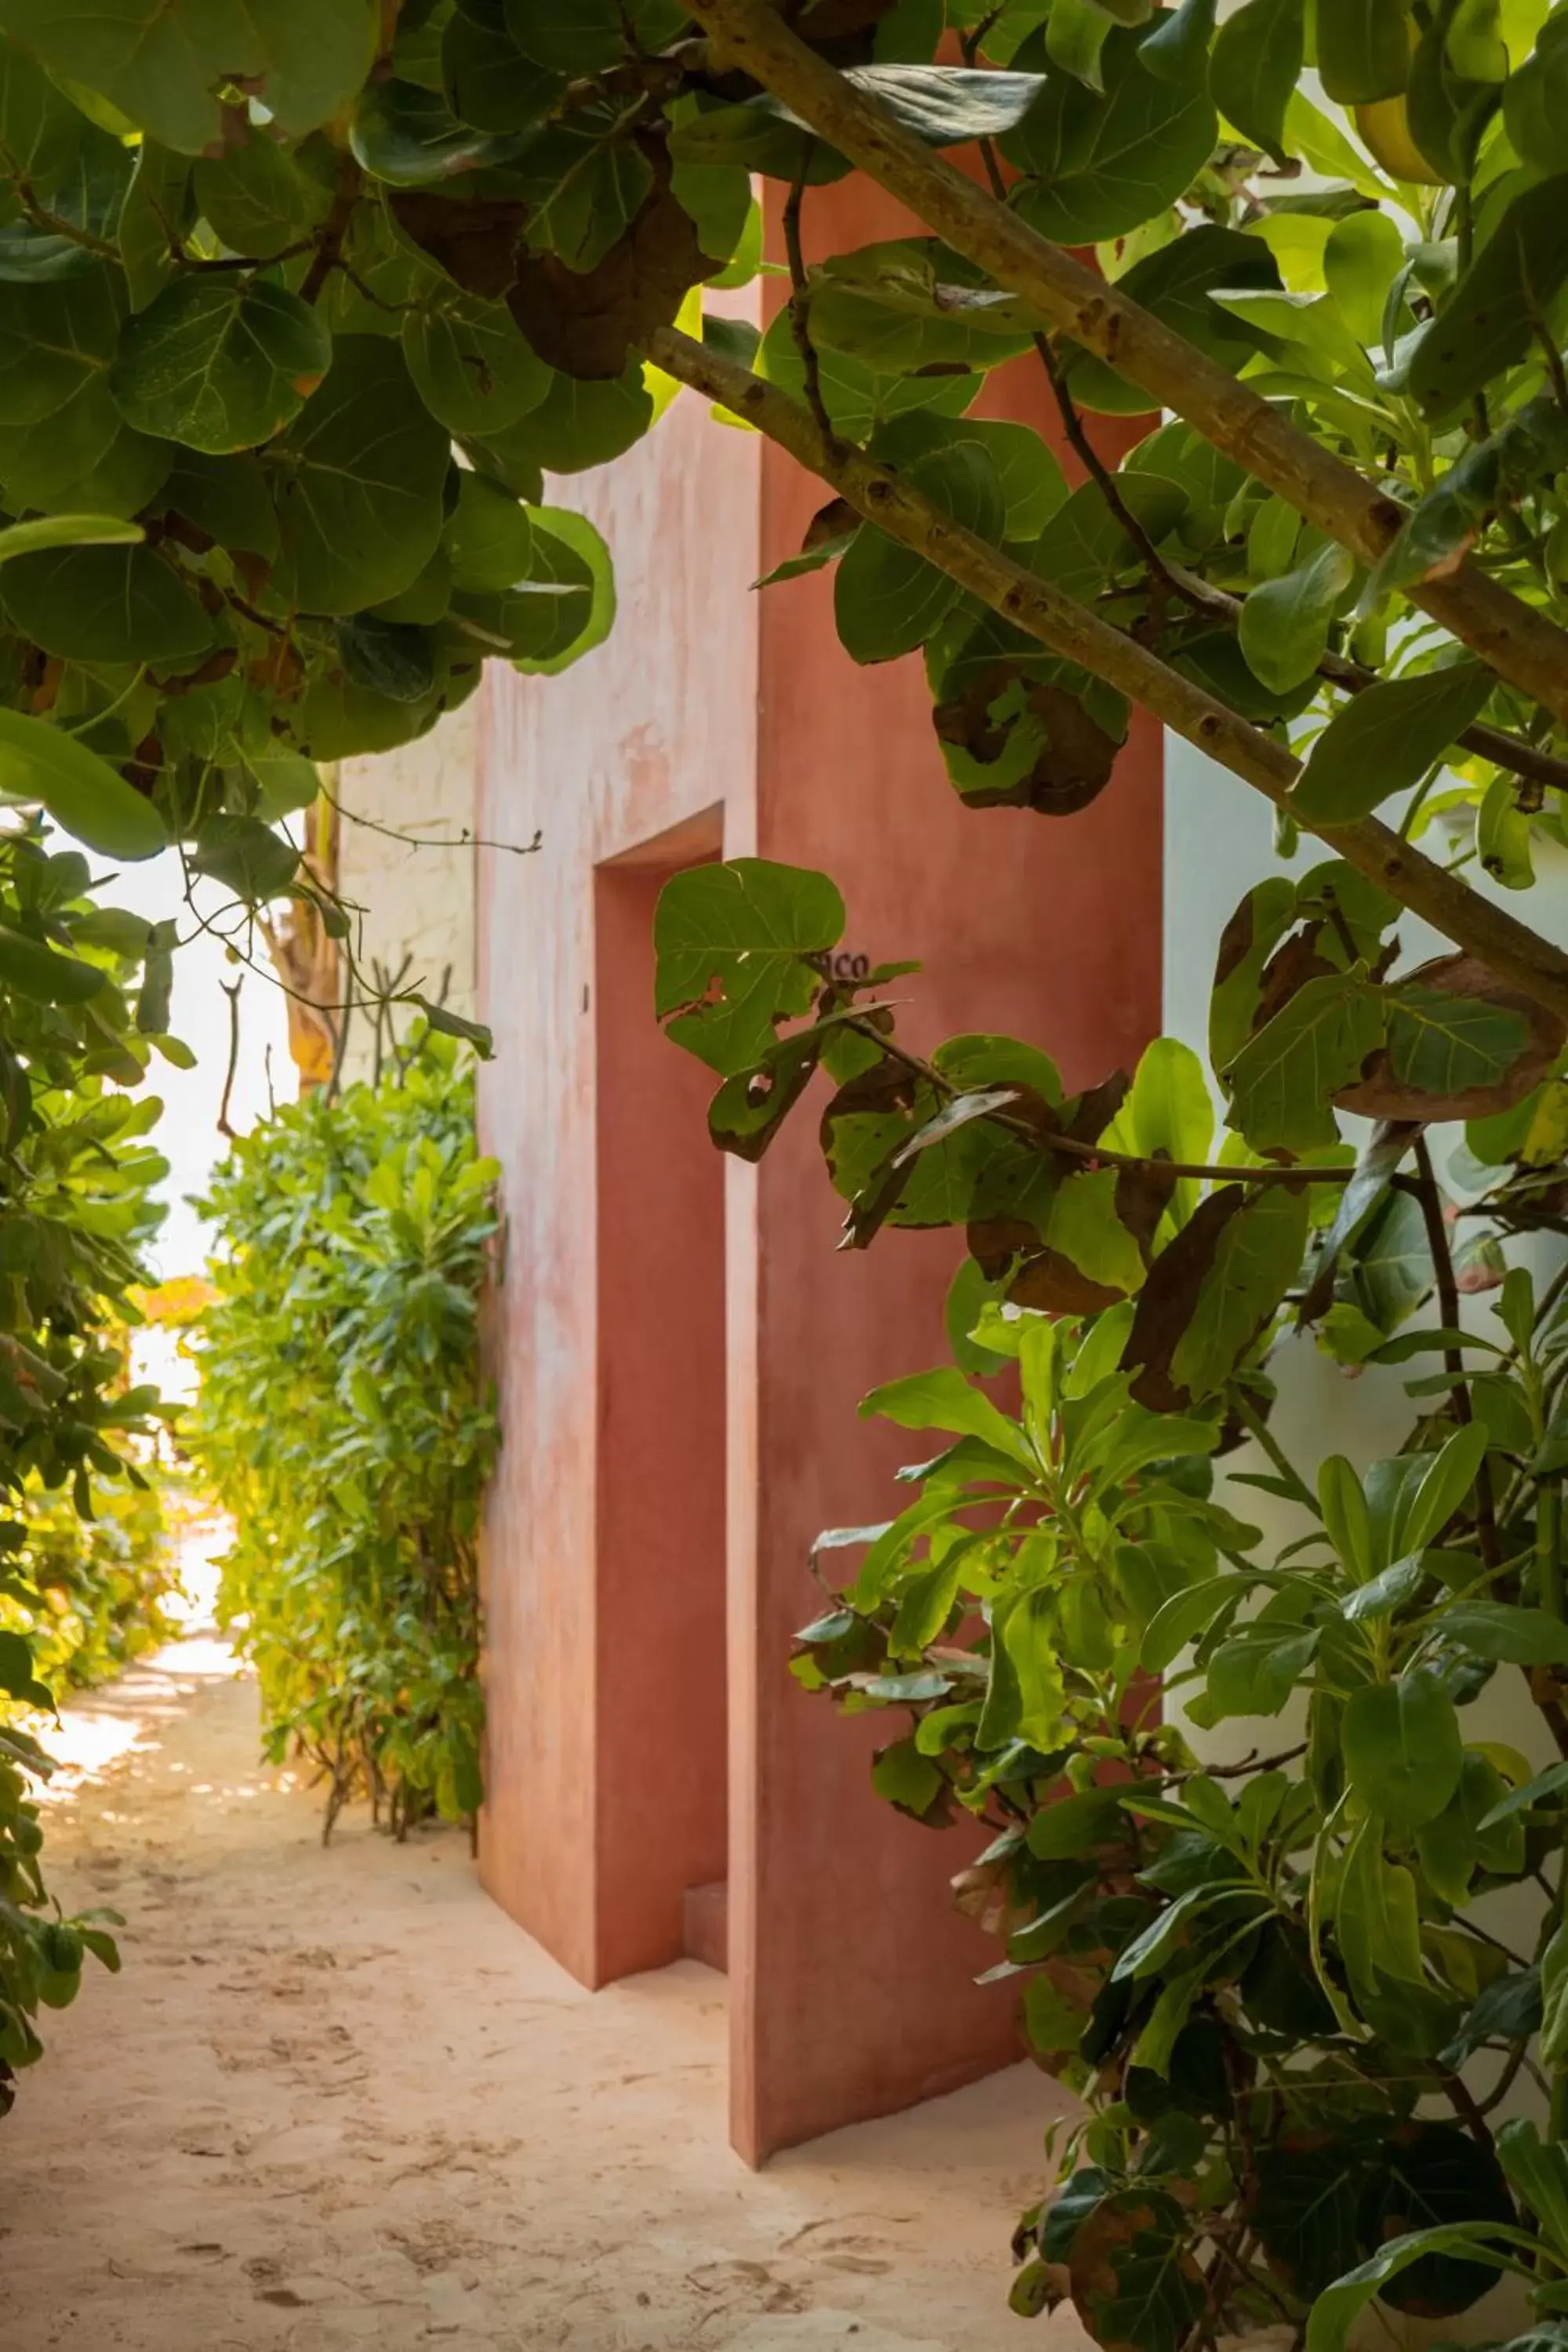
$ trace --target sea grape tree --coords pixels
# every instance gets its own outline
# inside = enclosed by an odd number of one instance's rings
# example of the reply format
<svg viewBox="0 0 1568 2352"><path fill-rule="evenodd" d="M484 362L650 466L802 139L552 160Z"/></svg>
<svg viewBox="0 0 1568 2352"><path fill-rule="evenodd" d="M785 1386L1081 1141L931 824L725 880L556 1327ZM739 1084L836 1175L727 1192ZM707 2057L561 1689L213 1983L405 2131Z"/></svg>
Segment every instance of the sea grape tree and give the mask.
<svg viewBox="0 0 1568 2352"><path fill-rule="evenodd" d="M474 688L488 657L544 672L604 643L614 607L606 551L543 483L621 456L683 384L775 440L824 482L823 512L785 575L830 566L840 638L854 661L924 658L941 758L963 799L1064 819L1109 790L1134 702L1199 747L1324 856L1250 889L1220 940L1205 1070L1175 1043L1068 1097L1042 1041L972 1036L913 1055L882 998L891 973L834 977L843 907L830 879L746 860L672 885L659 915L659 1012L715 1072L714 1140L756 1158L821 1071L825 1152L854 1247L899 1224L962 1230L953 1368L873 1402L951 1440L800 1649L801 1677L910 1724L878 1761L883 1793L924 1822L970 1811L997 1832L966 1894L1006 1936L1037 2045L1090 2095L1065 2191L1023 2230L1022 2307L1069 2295L1101 2342L1169 2352L1237 2319L1304 2314L1330 2352L1363 2302L1454 2313L1500 2267L1525 2273L1552 2336L1568 2277L1562 1795L1566 1770L1477 1738L1465 1711L1491 1677L1522 1674L1546 1739L1567 1756L1560 1286L1504 1267L1506 1240L1563 1229L1568 957L1510 905L1559 835L1568 707L1564 19L1540 0L1250 0L1217 19L1213 0L285 0L234 11L207 0L1 0L0 486L21 529L61 532L5 565L1 782L111 859L171 844L246 909L300 890L343 924L279 825L315 792L314 761L407 740ZM1410 1443L1388 1464L1303 1475L1269 1430L1268 1346L1289 1324L1349 1363L1417 1358ZM1309 1692L1306 1747L1250 1775L1204 1771L1152 1688L1195 1643L1188 1718L1212 1727ZM855 169L904 202L916 232L806 265L801 227L822 185ZM1213 1495L1209 1464L1249 1430L1304 1534L1280 1552ZM1031 366L1087 478L1071 491L1042 436L972 414L989 370ZM702 296L756 263L762 181L784 258L749 323ZM1479 1897L1539 1881L1553 1907L1526 1948L1476 1917ZM1159 415L1130 457L1109 468L1085 418ZM1545 2128L1489 2119L1521 2077L1543 2084ZM1501 1338L1466 1334L1459 1299L1498 1281ZM1414 914L1447 944L1412 970L1398 926ZM1428 1130L1458 1118L1468 1157L1439 1173ZM1019 1417L976 1383L1016 1360ZM1358 1157L1341 1117L1375 1122Z"/></svg>

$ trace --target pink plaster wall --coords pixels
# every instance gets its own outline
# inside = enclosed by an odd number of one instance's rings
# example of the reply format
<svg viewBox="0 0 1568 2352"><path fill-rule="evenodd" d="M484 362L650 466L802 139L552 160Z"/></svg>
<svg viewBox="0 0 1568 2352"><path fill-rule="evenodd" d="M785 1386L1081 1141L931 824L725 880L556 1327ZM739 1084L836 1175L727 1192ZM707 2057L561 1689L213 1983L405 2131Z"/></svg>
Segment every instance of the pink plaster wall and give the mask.
<svg viewBox="0 0 1568 2352"><path fill-rule="evenodd" d="M699 403L681 401L655 434L615 467L559 487L603 528L616 562L621 604L615 641L559 679L529 683L490 668L481 738L480 831L513 840L544 835L535 857L483 856L480 872L480 994L498 1047L480 1090L484 1145L502 1161L508 1227L503 1281L490 1302L489 1342L507 1433L487 1519L489 1794L481 1837L481 1874L495 1897L587 1984L655 1958L657 1946L628 1929L616 1848L631 1816L616 1769L637 1760L645 1792L658 1762L626 1729L627 1677L668 1726L683 1706L673 1660L639 1654L647 1625L619 1614L617 1580L637 1572L620 1529L600 1526L601 1334L636 1307L635 1264L600 1276L600 1104L595 871L683 824L685 855L710 854L720 804L751 792L755 764L757 521L759 443L713 425ZM666 1055L668 1086L701 1128L701 1076L654 1034L649 1008L647 1043ZM700 1288L721 1262L721 1188L705 1169L710 1232L690 1277ZM638 1178L658 1183L658 1154L633 1131L625 1139Z"/></svg>
<svg viewBox="0 0 1568 2352"><path fill-rule="evenodd" d="M795 546L824 491L755 438L716 425L690 396L619 466L565 488L610 538L623 595L616 641L557 681L491 678L484 758L483 830L545 834L539 857L485 861L480 993L499 1049L481 1090L486 1144L505 1165L510 1246L491 1326L508 1439L488 1518L490 1749L480 1868L496 1897L587 1983L664 1955L669 1890L712 1826L679 1789L685 1684L642 1594L601 1455L626 1318L668 1330L682 1291L667 1263L639 1292L634 1249L610 1275L619 1154L636 1150L637 1182L691 1195L661 1210L687 1252L691 1330L713 1330L718 1214L662 1113L635 1114L606 1088L594 992L636 966L618 879L601 876L596 962L594 869L685 824L689 830L647 852L655 866L710 852L712 811L721 803L723 848L823 866L839 879L850 908L848 944L877 958L923 957L905 1021L916 1042L984 1025L1047 1043L1074 1084L1131 1060L1158 1024L1161 841L1157 735L1140 728L1099 804L1070 821L962 808L944 779L920 661L858 671L837 645L826 574L751 597L746 583ZM724 1166L731 2137L748 2160L847 2121L901 2106L1003 2063L1017 2047L1009 1993L971 1982L993 1954L948 1903L946 1883L973 1848L899 1818L872 1797L866 1770L874 1727L838 1721L785 1673L790 1635L816 1608L806 1550L820 1527L880 1517L911 1440L858 1422L855 1402L875 1382L942 1359L942 1299L959 1250L952 1236L888 1234L864 1257L836 1253L840 1208L824 1180L809 1118L798 1117L760 1170ZM813 198L807 219L835 245L897 231L885 200L853 182ZM992 410L1045 422L1048 394L1021 368L992 386ZM660 1802L673 1803L670 1854L627 1880L626 1848L658 1837ZM702 1076L689 1063L666 1076L700 1121ZM691 1524L711 1530L712 1485L690 1473ZM682 1604L700 1612L706 1569L688 1567ZM689 1458L700 1465L714 1427L710 1397ZM698 1753L712 1725L712 1692L691 1729Z"/></svg>

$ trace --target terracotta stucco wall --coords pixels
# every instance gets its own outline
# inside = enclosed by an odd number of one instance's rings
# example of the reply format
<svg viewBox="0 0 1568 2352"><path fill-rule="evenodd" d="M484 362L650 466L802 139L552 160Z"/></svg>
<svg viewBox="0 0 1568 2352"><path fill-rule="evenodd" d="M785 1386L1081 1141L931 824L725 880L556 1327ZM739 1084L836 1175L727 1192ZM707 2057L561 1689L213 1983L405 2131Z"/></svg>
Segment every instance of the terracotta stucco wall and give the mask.
<svg viewBox="0 0 1568 2352"><path fill-rule="evenodd" d="M723 1210L657 1095L673 1090L700 1138L703 1075L648 1029L646 1049L595 1017L596 988L622 985L636 954L605 862L638 853L647 873L722 847L826 866L845 888L852 949L926 961L905 1020L918 1044L970 1027L1005 1028L1048 1044L1074 1083L1131 1060L1158 1024L1161 849L1157 739L1136 731L1110 791L1078 819L963 810L944 778L919 660L858 671L837 645L826 576L750 596L757 572L794 549L824 492L755 438L719 425L688 395L647 443L606 473L570 486L611 540L623 601L615 641L559 681L491 681L481 751L483 829L544 829L540 858L482 865L480 1001L500 1053L483 1087L484 1139L506 1167L510 1244L492 1330L508 1434L489 1520L490 1793L480 1858L491 1891L586 1981L674 1954L670 1877L656 1853L662 1819L680 1868L712 1828L691 1781L711 1769L716 1668L693 1660L693 1630L713 1608L713 1265L725 1254L730 1935L733 2139L752 2161L782 2145L951 2086L1014 2053L1011 1997L971 1981L993 1955L946 1896L973 1843L921 1831L880 1805L868 1785L873 1726L840 1722L787 1676L788 1636L816 1607L806 1551L819 1528L886 1515L889 1475L911 1442L858 1422L856 1400L877 1381L942 1359L942 1299L959 1251L953 1236L888 1234L864 1257L836 1253L839 1214L802 1117L759 1169L724 1167ZM616 1433L629 1363L655 1381L672 1443L667 1459L642 1422L635 1495ZM851 183L812 200L816 227L834 245L891 231L883 201ZM992 385L992 406L1044 423L1049 395L1033 370ZM627 1192L652 1235L656 1264L626 1243Z"/></svg>

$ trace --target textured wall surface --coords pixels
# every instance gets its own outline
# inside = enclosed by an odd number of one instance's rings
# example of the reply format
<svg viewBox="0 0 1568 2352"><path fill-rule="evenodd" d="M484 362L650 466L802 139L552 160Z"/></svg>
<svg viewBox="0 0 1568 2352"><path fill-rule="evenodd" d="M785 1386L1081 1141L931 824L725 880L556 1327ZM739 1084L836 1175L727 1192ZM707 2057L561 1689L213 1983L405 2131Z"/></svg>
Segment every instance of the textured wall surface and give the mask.
<svg viewBox="0 0 1568 2352"><path fill-rule="evenodd" d="M453 841L475 831L480 713L478 696L426 736L390 753L342 762L336 794L345 813L340 824L339 878L342 895L357 908L355 957L368 975L377 961L394 973L410 958L406 982L439 1001L447 973L446 1000L456 1013L471 1017L476 1004L477 854L473 846L416 847L374 827L427 840ZM344 1073L350 1078L369 1075L373 1029L364 1014L351 1019Z"/></svg>
<svg viewBox="0 0 1568 2352"><path fill-rule="evenodd" d="M807 1560L819 1529L889 1515L891 1469L921 1444L858 1421L856 1402L875 1382L943 1358L942 1297L962 1247L953 1234L888 1234L864 1257L837 1252L840 1208L825 1181L807 1110L758 1170L730 1160L716 1184L702 1130L705 1076L638 1012L637 936L660 875L720 850L823 866L845 889L850 950L925 960L905 1019L913 1043L986 1025L1047 1045L1076 1085L1132 1060L1159 1019L1161 824L1158 738L1138 728L1110 792L1073 820L963 809L944 777L920 660L858 671L837 644L826 575L750 595L754 578L794 549L826 492L753 436L723 427L688 394L650 438L609 469L561 487L606 533L622 603L614 641L555 681L490 676L482 706L481 829L544 834L537 859L480 858L480 1003L499 1049L480 1089L484 1142L505 1167L509 1249L490 1328L507 1436L486 1527L490 1743L480 1867L498 1899L590 1984L679 1949L679 1875L728 1870L732 2138L748 2158L951 2087L1016 2052L1012 1995L972 1980L996 1956L947 1897L977 1840L921 1831L874 1798L867 1771L877 1727L838 1720L788 1676L789 1635L822 1605ZM885 201L852 182L814 198L807 215L826 244L851 245L902 226ZM1043 422L1049 394L1033 367L990 386L993 408ZM715 1852L713 1800L728 1780L728 1854ZM712 1274L724 1265L722 1339Z"/></svg>

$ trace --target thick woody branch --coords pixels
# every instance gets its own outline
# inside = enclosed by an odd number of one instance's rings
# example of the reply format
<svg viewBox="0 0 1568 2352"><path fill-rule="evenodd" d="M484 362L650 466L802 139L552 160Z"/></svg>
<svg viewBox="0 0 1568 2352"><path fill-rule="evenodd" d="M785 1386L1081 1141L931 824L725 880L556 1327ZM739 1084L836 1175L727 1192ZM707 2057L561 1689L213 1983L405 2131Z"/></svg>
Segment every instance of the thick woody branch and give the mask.
<svg viewBox="0 0 1568 2352"><path fill-rule="evenodd" d="M665 372L763 432L890 538L920 553L1022 631L1106 681L1257 790L1276 807L1288 809L1301 763L1287 750L1089 609L953 521L904 478L839 441L829 445L808 411L785 393L671 327L649 338L645 355ZM1346 825L1311 827L1331 849L1496 973L1568 1018L1568 956L1428 859L1374 818Z"/></svg>
<svg viewBox="0 0 1568 2352"><path fill-rule="evenodd" d="M1173 409L1250 474L1368 565L1384 554L1404 522L1405 509L1226 371L1035 230L894 120L881 104L818 57L794 33L768 0L689 0L689 14L709 32L714 51L780 99L811 129L909 206L927 227L1150 394L1151 406ZM1422 583L1405 593L1496 671L1568 724L1568 635L1468 562L1450 578Z"/></svg>

